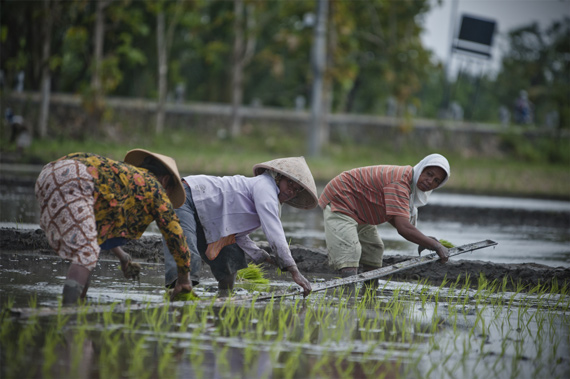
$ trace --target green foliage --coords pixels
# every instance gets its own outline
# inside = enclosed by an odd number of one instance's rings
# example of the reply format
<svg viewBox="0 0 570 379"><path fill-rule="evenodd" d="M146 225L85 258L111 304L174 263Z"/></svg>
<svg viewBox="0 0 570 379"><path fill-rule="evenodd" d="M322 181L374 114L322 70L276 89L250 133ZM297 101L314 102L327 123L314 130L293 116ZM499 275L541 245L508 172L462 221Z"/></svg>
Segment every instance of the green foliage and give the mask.
<svg viewBox="0 0 570 379"><path fill-rule="evenodd" d="M534 104L535 124L543 125L546 113L554 110L558 111L560 120L558 128L569 128L570 117L568 105L568 89L570 85L570 62L566 58L570 41L570 18L566 17L555 21L543 31L536 22L510 31L508 35L510 49L504 57L502 62L503 68L496 79L496 87L501 103L510 105L518 95L520 90L527 90L530 101Z"/></svg>
<svg viewBox="0 0 570 379"><path fill-rule="evenodd" d="M329 1L327 36L328 67L325 77L325 91L330 97L331 111L372 114L385 114L388 99L396 99L398 117L409 117L417 108L418 116L436 118L443 99L443 69L439 63L433 63L432 54L421 43L422 25L419 21L433 5L429 0L407 1L368 0L364 1ZM180 83L186 88L185 101L228 102L231 97L231 65L234 37L233 1L141 1L121 0L104 3L104 89L109 95L155 99L157 91L156 17L159 11L164 14L168 26L172 26L172 39L168 59L170 93ZM562 18L541 31L537 23L508 32L508 47L502 62L502 68L496 78L465 73L450 84L450 99L463 107L466 120L497 122L499 105L512 110L513 102L521 89L526 89L535 107L535 124L541 127L554 110L559 116L558 128L568 128L570 109L567 105L570 64L567 58L570 32L570 18ZM50 2L50 8L44 9L44 2L10 1L3 3L0 18L3 58L0 64L5 73L7 82L13 83L19 70L26 71L26 88L37 92L41 82L37 76L44 64L41 57L45 11L53 17L52 46L49 66L53 70L52 92L89 93L82 88L91 82L90 66L93 61L92 37L98 1L82 1ZM263 105L292 108L300 95L309 103L311 94L311 52L315 26L305 21L307 15L316 13L315 0L269 2L245 1L245 37L255 47L251 61L245 66L243 83L244 105L259 101Z"/></svg>
<svg viewBox="0 0 570 379"><path fill-rule="evenodd" d="M511 131L503 134L501 138L502 149L508 154L517 159L527 162L557 163L561 164L570 163L570 151L563 141L558 139L548 139L544 138L540 139L527 137L524 133Z"/></svg>

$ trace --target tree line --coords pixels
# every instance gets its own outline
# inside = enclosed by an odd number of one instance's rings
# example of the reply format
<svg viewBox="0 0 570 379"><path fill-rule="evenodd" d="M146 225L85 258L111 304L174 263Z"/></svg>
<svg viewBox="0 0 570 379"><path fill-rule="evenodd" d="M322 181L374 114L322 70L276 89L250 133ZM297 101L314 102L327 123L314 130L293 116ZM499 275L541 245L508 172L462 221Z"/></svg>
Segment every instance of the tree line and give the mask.
<svg viewBox="0 0 570 379"><path fill-rule="evenodd" d="M43 102L35 134L46 137L50 92L79 93L92 121L86 128L96 131L104 117L105 97L112 96L157 99L156 132L161 133L164 126L164 106L167 101L195 101L233 104L232 133L239 134L239 107L244 104L306 109L314 97L316 28L319 20L319 1L327 4L324 36L321 108L323 113L356 113L436 118L445 104L445 69L421 43L422 19L430 9L430 0L399 1L381 0L355 1L302 0L294 1L235 0L67 0L17 1L6 0L1 3L0 66L2 73L2 95L12 91L19 85L30 91L41 91ZM512 112L515 99L525 91L534 116L532 124L568 128L570 88L570 19L566 17L541 30L536 23L514 30L503 36L507 50L503 52L502 65L497 75L462 73L449 84L452 102L461 107L465 120L484 122L500 122L500 106Z"/></svg>

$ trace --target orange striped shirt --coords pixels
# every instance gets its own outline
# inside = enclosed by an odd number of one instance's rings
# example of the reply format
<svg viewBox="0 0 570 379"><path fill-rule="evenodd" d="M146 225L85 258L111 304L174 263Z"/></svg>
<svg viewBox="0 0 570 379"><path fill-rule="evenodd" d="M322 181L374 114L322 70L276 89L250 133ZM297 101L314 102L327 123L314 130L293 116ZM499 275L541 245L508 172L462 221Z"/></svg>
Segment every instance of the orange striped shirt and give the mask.
<svg viewBox="0 0 570 379"><path fill-rule="evenodd" d="M324 209L330 203L332 212L340 212L351 217L360 224L378 225L390 220L395 216L410 217L410 209L411 185L413 177L413 168L409 166L378 165L358 168L343 172L328 183L319 199L319 206Z"/></svg>

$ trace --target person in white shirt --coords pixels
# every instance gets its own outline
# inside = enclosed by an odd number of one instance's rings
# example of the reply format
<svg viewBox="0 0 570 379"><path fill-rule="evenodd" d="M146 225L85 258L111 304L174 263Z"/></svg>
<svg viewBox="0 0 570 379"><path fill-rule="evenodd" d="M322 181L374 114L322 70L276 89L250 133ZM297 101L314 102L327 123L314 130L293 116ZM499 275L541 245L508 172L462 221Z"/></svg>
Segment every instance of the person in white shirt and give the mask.
<svg viewBox="0 0 570 379"><path fill-rule="evenodd" d="M299 272L288 245L280 218L280 206L284 203L302 209L314 209L318 203L316 187L311 171L303 157L280 158L253 166L254 177L247 177L240 175L222 177L203 175L184 176L183 181L186 192L186 202L176 211L192 254L192 263L191 277L195 285L199 282L199 274L202 260L210 266L212 273L218 282L218 289L221 296L227 295L233 288L237 271L247 266L244 253L255 263L269 262L290 273L295 283L302 287L304 296L311 292L311 286L308 280ZM176 282L176 268L174 260L168 249L165 248L165 285L171 288ZM271 254L260 248L250 239L249 234L261 226L272 250Z"/></svg>

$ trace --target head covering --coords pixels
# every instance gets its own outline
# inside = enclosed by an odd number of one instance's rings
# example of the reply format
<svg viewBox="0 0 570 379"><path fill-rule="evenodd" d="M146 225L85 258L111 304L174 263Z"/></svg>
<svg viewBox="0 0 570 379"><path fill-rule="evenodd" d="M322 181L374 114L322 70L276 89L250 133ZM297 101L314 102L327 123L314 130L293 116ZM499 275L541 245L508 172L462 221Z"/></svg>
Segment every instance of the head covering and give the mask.
<svg viewBox="0 0 570 379"><path fill-rule="evenodd" d="M135 166L139 167L147 156L152 156L161 162L170 173L174 179L175 185L169 197L174 208L179 208L185 201L186 196L185 192L176 163L173 159L167 156L141 149L133 149L128 152L124 158L124 162Z"/></svg>
<svg viewBox="0 0 570 379"><path fill-rule="evenodd" d="M285 203L291 206L302 209L312 209L316 207L318 203L317 191L315 182L311 172L303 156L299 157L281 158L254 165L253 170L254 175L257 176L263 173L267 170L271 170L287 177L303 187L304 190Z"/></svg>
<svg viewBox="0 0 570 379"><path fill-rule="evenodd" d="M413 181L413 204L411 204L411 218L415 220L417 217L417 208L426 205L430 196L432 191L422 191L417 188L417 183L420 176L425 168L433 166L440 167L446 172L446 176L436 189L441 188L448 180L450 176L450 166L448 160L443 156L439 154L431 154L422 159L414 168Z"/></svg>

